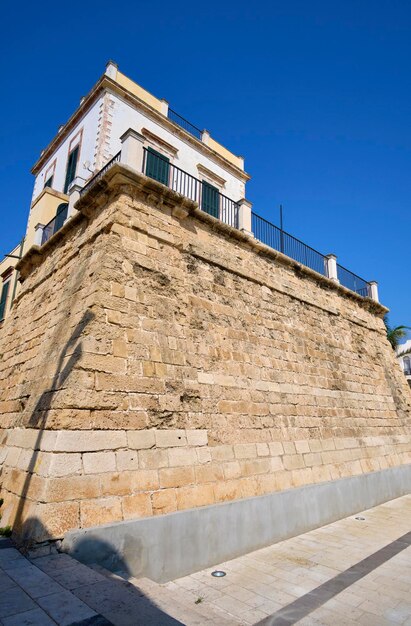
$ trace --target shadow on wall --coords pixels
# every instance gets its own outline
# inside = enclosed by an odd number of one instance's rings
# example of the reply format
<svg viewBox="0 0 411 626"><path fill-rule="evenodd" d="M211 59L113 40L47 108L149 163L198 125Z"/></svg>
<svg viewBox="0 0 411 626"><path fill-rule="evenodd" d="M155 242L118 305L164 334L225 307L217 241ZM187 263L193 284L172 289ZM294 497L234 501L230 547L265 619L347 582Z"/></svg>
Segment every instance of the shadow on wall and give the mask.
<svg viewBox="0 0 411 626"><path fill-rule="evenodd" d="M28 428L38 429L38 433L31 458L27 468L27 474L19 498L18 504L13 523L13 536L21 543L29 544L35 541L43 541L47 536L47 529L42 527L42 534L34 522L24 521L26 508L32 501L28 500L30 487L40 450L41 443L48 416L55 393L60 389L82 355L82 343L78 341L87 325L96 317L92 311L87 310L73 330L68 340L59 354L54 375L50 387L41 394L35 405L27 423ZM66 359L70 353L67 363L62 367ZM29 531L32 527L33 532Z"/></svg>
<svg viewBox="0 0 411 626"><path fill-rule="evenodd" d="M78 564L73 566L77 569L64 567L64 572L68 572L70 580L69 590L110 623L123 623L141 625L183 626L181 622L172 617L165 612L145 593L137 586L126 581L130 576L130 571L125 561L112 545L100 539L85 536L77 542L77 547L82 556L82 563L87 565L102 564L104 568L119 575L123 580L108 577L104 579L96 580L95 570L101 575L98 568L88 570ZM34 516L26 519L22 526L22 534L29 536L35 534L44 535L46 529L40 519ZM53 562L48 562L46 566L45 572L53 578L53 573L62 572L58 565L53 566ZM73 589L71 571L77 582ZM35 552L30 555L36 566L36 556ZM64 587L64 576L62 580L57 579ZM76 554L70 554L72 558L76 559Z"/></svg>

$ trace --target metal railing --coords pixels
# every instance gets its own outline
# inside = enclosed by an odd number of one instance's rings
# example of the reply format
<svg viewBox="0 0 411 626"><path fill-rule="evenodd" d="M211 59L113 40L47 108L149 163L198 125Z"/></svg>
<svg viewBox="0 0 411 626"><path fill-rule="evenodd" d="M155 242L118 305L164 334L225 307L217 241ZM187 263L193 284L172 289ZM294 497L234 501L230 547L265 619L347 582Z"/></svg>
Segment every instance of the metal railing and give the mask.
<svg viewBox="0 0 411 626"><path fill-rule="evenodd" d="M168 118L177 124L182 128L195 137L200 140L202 139L202 130L201 130L192 124L173 110L169 108L168 111Z"/></svg>
<svg viewBox="0 0 411 626"><path fill-rule="evenodd" d="M328 268L327 258L322 254L263 218L252 211L252 230L255 237L263 243L281 252L302 264L312 269L325 276L328 276L327 266Z"/></svg>
<svg viewBox="0 0 411 626"><path fill-rule="evenodd" d="M55 216L49 223L44 226L41 236L41 245L44 245L57 231L61 229L65 222L67 218L68 208L68 203L61 203Z"/></svg>
<svg viewBox="0 0 411 626"><path fill-rule="evenodd" d="M338 277L340 284L364 297L370 297L370 287L369 283L349 270L338 264L337 265L337 269Z"/></svg>
<svg viewBox="0 0 411 626"><path fill-rule="evenodd" d="M167 159L157 153L144 147L143 166L142 171L147 176L154 179L180 194L198 203L200 209L227 224L238 229L238 204L220 192L214 187L206 182L200 180L174 165Z"/></svg>
<svg viewBox="0 0 411 626"><path fill-rule="evenodd" d="M113 164L120 161L121 151L120 151L109 161L105 164L101 170L94 175L80 191L80 196L84 195L97 181L101 179L106 172L111 168Z"/></svg>

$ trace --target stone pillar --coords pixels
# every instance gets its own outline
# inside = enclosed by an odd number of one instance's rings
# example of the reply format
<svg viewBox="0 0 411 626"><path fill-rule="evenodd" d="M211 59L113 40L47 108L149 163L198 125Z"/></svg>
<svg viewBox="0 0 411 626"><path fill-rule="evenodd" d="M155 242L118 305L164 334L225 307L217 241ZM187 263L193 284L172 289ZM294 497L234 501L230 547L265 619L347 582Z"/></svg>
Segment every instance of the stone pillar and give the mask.
<svg viewBox="0 0 411 626"><path fill-rule="evenodd" d="M209 144L210 135L208 131L207 130L203 130L202 132L201 139L204 144L207 145Z"/></svg>
<svg viewBox="0 0 411 626"><path fill-rule="evenodd" d="M116 63L110 60L107 63L105 71L105 75L114 80L116 80L117 75L118 67Z"/></svg>
<svg viewBox="0 0 411 626"><path fill-rule="evenodd" d="M168 117L168 115L169 103L164 99L162 99L161 102L161 113L167 117Z"/></svg>
<svg viewBox="0 0 411 626"><path fill-rule="evenodd" d="M330 255L326 255L326 264L327 274L330 279L338 283L339 283L337 268L337 259L336 255L332 254L328 254Z"/></svg>
<svg viewBox="0 0 411 626"><path fill-rule="evenodd" d="M143 150L145 137L133 129L129 128L120 138L122 144L120 162L139 172L142 172L143 166L143 158L144 152Z"/></svg>
<svg viewBox="0 0 411 626"><path fill-rule="evenodd" d="M77 176L73 180L70 185L68 191L69 199L67 216L66 221L74 214L75 210L74 206L80 197L80 193L86 182L82 177Z"/></svg>
<svg viewBox="0 0 411 626"><path fill-rule="evenodd" d="M42 244L42 238L45 225L43 224L38 223L35 227L34 245L41 246Z"/></svg>
<svg viewBox="0 0 411 626"><path fill-rule="evenodd" d="M379 302L378 288L378 284L377 281L371 281L367 284L369 284L369 297L373 300L377 302Z"/></svg>
<svg viewBox="0 0 411 626"><path fill-rule="evenodd" d="M246 199L241 199L238 203L239 211L238 215L239 219L238 227L241 231L250 236L253 236L252 229L252 214L251 210L253 205Z"/></svg>

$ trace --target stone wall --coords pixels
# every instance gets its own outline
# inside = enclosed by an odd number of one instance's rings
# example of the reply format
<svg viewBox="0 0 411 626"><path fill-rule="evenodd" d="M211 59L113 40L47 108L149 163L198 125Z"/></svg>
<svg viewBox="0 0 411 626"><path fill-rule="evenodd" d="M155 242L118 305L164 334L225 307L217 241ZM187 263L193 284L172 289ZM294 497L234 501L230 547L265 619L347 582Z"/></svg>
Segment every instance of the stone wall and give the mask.
<svg viewBox="0 0 411 626"><path fill-rule="evenodd" d="M20 263L24 286L0 336L0 408L2 415L2 470L3 524L12 523L17 533L34 541L61 537L70 529L160 514L373 472L411 462L410 422L411 394L385 336L381 306L352 293L205 214L173 192L117 163L78 203L79 213L40 250L32 249Z"/></svg>

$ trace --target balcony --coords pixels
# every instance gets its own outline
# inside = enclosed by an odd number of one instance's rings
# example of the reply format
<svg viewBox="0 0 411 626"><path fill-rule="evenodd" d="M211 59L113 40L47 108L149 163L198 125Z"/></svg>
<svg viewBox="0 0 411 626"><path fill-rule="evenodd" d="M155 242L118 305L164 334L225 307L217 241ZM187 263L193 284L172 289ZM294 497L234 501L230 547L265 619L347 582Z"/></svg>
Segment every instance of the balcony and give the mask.
<svg viewBox="0 0 411 626"><path fill-rule="evenodd" d="M150 149L143 148L143 163L142 170L145 175L163 184L178 193L198 203L200 209L227 224L238 229L238 220L239 208L237 203L221 193L212 185L200 180L174 165L167 159Z"/></svg>

